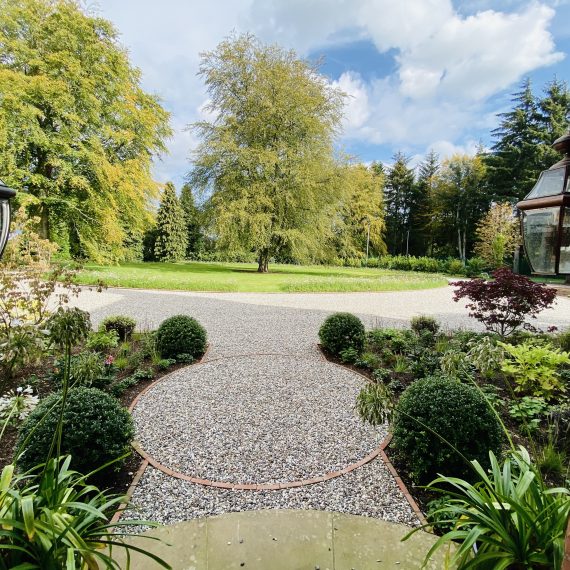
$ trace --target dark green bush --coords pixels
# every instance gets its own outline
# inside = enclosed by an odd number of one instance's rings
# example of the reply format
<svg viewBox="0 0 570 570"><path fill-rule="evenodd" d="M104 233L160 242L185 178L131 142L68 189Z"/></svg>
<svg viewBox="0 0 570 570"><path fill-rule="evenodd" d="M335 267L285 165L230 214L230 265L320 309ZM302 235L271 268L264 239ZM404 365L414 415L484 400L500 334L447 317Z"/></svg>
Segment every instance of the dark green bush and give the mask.
<svg viewBox="0 0 570 570"><path fill-rule="evenodd" d="M473 471L461 456L446 443L439 439L430 429L446 440L470 461L475 459L485 467L489 465L489 450L499 454L502 438L501 425L491 410L482 394L472 386L442 377L430 377L417 381L404 391L399 401L393 424L393 446L416 482L420 484L428 483L439 473L449 476L473 479Z"/></svg>
<svg viewBox="0 0 570 570"><path fill-rule="evenodd" d="M125 341L129 340L136 326L136 321L132 317L121 315L111 316L107 317L101 322L100 331L104 331L108 332L112 331L116 331L121 341Z"/></svg>
<svg viewBox="0 0 570 570"><path fill-rule="evenodd" d="M128 411L112 396L95 388L80 387L69 390L63 421L62 442L62 454L72 454L71 468L83 473L88 473L129 452L134 433L133 421ZM17 445L18 449L26 442L22 455L18 462L19 467L25 471L46 460L58 422L60 409L57 404L62 394L56 393L44 399L26 419L21 428ZM117 470L121 467L119 461L110 466L108 470Z"/></svg>
<svg viewBox="0 0 570 570"><path fill-rule="evenodd" d="M389 350L396 354L403 354L409 352L417 340L410 330L405 330L385 328L386 329L377 329L371 330L368 334L368 341L371 347L378 351Z"/></svg>
<svg viewBox="0 0 570 570"><path fill-rule="evenodd" d="M319 336L322 346L333 354L339 356L344 351L348 349L354 349L359 355L364 348L365 332L364 326L358 317L349 313L336 313L327 317L319 331Z"/></svg>
<svg viewBox="0 0 570 570"><path fill-rule="evenodd" d="M436 320L436 319L430 316L420 315L421 316L416 316L411 319L411 328L416 334L420 334L426 332L430 333L434 335L438 333L440 326Z"/></svg>
<svg viewBox="0 0 570 570"><path fill-rule="evenodd" d="M178 315L169 318L162 322L157 331L156 336L156 342L157 348L162 358L177 358L177 355L184 354L190 355L194 358L198 358L204 354L206 347L207 337L205 329L193 318L185 315Z"/></svg>

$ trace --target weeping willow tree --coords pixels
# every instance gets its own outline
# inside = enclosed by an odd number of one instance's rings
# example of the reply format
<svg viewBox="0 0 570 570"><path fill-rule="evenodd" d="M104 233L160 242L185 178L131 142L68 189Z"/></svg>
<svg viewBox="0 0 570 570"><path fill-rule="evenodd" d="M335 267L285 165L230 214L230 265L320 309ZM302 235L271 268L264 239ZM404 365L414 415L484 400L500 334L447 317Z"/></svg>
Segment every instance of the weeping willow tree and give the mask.
<svg viewBox="0 0 570 570"><path fill-rule="evenodd" d="M209 110L215 119L191 125L202 141L194 154L190 179L194 186L209 196L208 208L213 220L218 247L227 251L253 251L257 254L259 272L266 272L271 257L286 253L296 260L306 260L321 251L332 239L332 221L343 191L336 169L332 145L341 121L344 95L318 74L317 68L299 59L295 53L273 45L263 45L251 35L239 35L223 41L215 50L202 55L200 74L204 78L210 99Z"/></svg>
<svg viewBox="0 0 570 570"><path fill-rule="evenodd" d="M162 108L157 98L141 90L139 70L131 65L126 50L118 43L118 34L110 22L85 12L75 0L0 0L0 177L12 186L33 196L30 214L40 217L40 236L58 242L64 251L98 260L118 260L125 255L125 243L137 241L150 221L149 200L158 195L158 187L151 177L152 158L165 150L164 141L170 134L168 113Z"/></svg>

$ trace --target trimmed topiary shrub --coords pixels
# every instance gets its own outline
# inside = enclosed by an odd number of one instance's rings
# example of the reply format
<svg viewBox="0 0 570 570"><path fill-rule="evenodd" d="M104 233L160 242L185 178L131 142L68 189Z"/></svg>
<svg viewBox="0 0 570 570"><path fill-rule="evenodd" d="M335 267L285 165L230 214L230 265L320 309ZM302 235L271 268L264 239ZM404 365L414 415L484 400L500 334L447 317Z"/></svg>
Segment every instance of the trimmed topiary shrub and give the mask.
<svg viewBox="0 0 570 570"><path fill-rule="evenodd" d="M85 474L92 471L130 451L130 444L134 436L133 422L130 414L114 397L98 389L81 387L70 389L63 418L62 445L62 455L72 454L71 468ZM61 393L55 393L42 400L21 426L17 446L18 450L26 442L22 455L18 462L19 468L25 471L46 460L59 419L60 407L58 403ZM121 461L110 465L109 470L120 470Z"/></svg>
<svg viewBox="0 0 570 570"><path fill-rule="evenodd" d="M440 473L449 476L472 479L475 473L459 454L424 426L428 427L450 443L469 460L477 460L486 468L489 464L489 451L499 454L503 435L501 425L487 403L485 398L475 387L463 384L458 381L442 377L429 377L417 381L405 390L400 399L394 415L392 444L413 478L418 484L427 484Z"/></svg>
<svg viewBox="0 0 570 570"><path fill-rule="evenodd" d="M349 313L336 313L326 318L319 331L319 336L322 346L336 356L340 356L342 352L348 349L354 349L359 355L364 348L365 334L365 330L363 325L359 318Z"/></svg>
<svg viewBox="0 0 570 570"><path fill-rule="evenodd" d="M156 336L156 346L162 358L177 358L177 355L189 355L194 359L198 358L204 354L206 348L207 336L205 329L193 318L185 315L178 315L169 318L162 322L157 331Z"/></svg>
<svg viewBox="0 0 570 570"><path fill-rule="evenodd" d="M136 320L128 316L120 315L112 316L107 317L101 322L99 330L105 332L115 331L118 335L120 340L124 342L130 339L136 325Z"/></svg>

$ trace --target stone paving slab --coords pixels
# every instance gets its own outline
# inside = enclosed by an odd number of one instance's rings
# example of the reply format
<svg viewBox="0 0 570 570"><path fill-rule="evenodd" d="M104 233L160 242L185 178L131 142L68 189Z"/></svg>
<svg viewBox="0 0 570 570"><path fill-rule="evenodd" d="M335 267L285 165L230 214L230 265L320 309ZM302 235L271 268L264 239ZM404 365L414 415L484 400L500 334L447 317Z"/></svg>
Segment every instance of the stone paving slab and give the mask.
<svg viewBox="0 0 570 570"><path fill-rule="evenodd" d="M149 531L147 535L160 538L161 542L144 540L142 536L134 540L134 544L152 551L172 565L173 570L375 570L390 568L406 570L419 569L427 552L437 538L422 531L418 532L405 542L400 541L409 531L409 527L365 517L318 511L264 510L244 513L234 513L186 522ZM138 570L154 570L159 568L158 564L135 553L132 559L132 567ZM444 568L444 551L436 555L426 568L433 570ZM119 562L125 558L117 556Z"/></svg>

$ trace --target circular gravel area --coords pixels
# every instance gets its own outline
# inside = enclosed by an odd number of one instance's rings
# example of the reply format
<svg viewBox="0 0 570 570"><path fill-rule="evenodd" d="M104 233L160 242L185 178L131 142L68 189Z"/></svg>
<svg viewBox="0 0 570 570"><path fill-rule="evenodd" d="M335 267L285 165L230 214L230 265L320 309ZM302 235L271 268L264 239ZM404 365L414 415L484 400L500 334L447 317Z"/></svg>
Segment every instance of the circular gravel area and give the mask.
<svg viewBox="0 0 570 570"><path fill-rule="evenodd" d="M374 428L362 422L354 410L355 398L366 380L356 373L317 358L258 355L250 355L214 360L179 370L157 384L141 397L133 412L138 440L145 451L164 466L188 476L220 482L240 484L275 484L314 478L342 469L362 459L377 448L386 435L385 427Z"/></svg>

